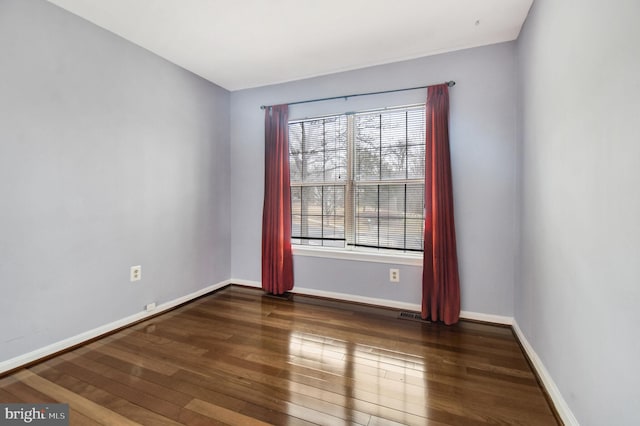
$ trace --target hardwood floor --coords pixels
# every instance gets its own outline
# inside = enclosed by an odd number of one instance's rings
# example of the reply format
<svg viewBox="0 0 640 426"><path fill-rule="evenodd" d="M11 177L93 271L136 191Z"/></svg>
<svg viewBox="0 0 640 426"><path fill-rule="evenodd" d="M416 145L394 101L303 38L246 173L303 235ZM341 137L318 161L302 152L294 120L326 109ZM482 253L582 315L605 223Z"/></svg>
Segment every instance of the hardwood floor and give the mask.
<svg viewBox="0 0 640 426"><path fill-rule="evenodd" d="M492 424L549 425L558 424L510 328L463 321L453 326L397 319L397 311L299 296L290 301L264 297L258 289L231 286L167 313L138 324L90 344L0 379L0 402L69 402L71 425L178 425L264 425L356 424L361 425L469 425Z"/></svg>

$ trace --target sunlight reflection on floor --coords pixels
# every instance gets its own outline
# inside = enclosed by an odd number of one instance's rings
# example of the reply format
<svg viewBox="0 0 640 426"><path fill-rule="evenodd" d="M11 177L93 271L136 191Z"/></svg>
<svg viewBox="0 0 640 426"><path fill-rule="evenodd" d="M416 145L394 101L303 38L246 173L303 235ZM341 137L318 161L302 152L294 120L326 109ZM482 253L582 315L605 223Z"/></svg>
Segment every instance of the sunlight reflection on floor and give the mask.
<svg viewBox="0 0 640 426"><path fill-rule="evenodd" d="M303 406L305 397L311 396L336 405L335 415L340 418L353 420L353 416L389 416L388 410L395 411L398 416L405 415L400 411L427 418L427 385L425 381L425 364L420 356L362 344L353 343L330 337L301 332L291 332L289 339L289 363L291 367L291 374L306 376L308 385L301 385L295 381L291 381L292 400ZM296 393L305 396L296 399Z"/></svg>

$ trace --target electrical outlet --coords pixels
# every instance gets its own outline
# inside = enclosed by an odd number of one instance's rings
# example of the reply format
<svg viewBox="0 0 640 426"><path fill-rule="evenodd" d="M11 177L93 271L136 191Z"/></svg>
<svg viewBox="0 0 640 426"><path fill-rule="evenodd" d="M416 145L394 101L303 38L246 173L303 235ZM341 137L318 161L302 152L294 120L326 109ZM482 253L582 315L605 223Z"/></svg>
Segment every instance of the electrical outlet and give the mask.
<svg viewBox="0 0 640 426"><path fill-rule="evenodd" d="M132 266L130 269L130 281L132 282L141 280L141 267L142 266L138 265L136 266Z"/></svg>
<svg viewBox="0 0 640 426"><path fill-rule="evenodd" d="M400 282L399 269L395 269L393 268L389 270L389 278L390 282Z"/></svg>
<svg viewBox="0 0 640 426"><path fill-rule="evenodd" d="M151 303L150 303L145 306L145 310L148 312L155 310L156 306L156 304L157 303L153 302Z"/></svg>

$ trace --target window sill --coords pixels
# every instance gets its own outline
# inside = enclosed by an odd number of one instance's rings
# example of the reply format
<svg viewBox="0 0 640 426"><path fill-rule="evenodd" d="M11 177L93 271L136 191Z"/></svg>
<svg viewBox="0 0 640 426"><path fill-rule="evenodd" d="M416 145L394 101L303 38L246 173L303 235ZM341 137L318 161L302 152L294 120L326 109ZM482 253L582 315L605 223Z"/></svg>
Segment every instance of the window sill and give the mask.
<svg viewBox="0 0 640 426"><path fill-rule="evenodd" d="M369 262L403 265L416 266L422 266L423 262L423 253L416 254L402 253L391 253L371 252L356 250L315 247L304 247L296 245L292 245L293 255L298 256L318 257L323 258Z"/></svg>

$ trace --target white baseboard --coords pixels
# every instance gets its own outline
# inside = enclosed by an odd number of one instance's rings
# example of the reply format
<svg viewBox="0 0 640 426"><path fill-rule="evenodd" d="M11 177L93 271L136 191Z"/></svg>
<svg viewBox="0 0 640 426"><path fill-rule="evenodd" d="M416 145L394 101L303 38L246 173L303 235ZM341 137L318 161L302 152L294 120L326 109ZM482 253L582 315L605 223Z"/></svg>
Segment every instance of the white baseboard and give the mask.
<svg viewBox="0 0 640 426"><path fill-rule="evenodd" d="M320 290L295 286L291 293L298 294L322 297L326 298L380 306L415 311L421 309L420 305L383 299L366 297L357 295ZM262 287L261 282L241 279L230 279L231 283L245 286L261 288Z"/></svg>
<svg viewBox="0 0 640 426"><path fill-rule="evenodd" d="M151 311L142 311L121 319L90 330L19 356L0 362L0 373L14 369L87 341L117 329L134 323L172 308L230 284L231 280L225 280L192 293L159 305Z"/></svg>
<svg viewBox="0 0 640 426"><path fill-rule="evenodd" d="M257 281L248 280L242 279L231 279L229 283L245 286L251 287L262 288L262 286L261 282Z"/></svg>
<svg viewBox="0 0 640 426"><path fill-rule="evenodd" d="M295 294L308 295L340 300L391 308L421 312L421 305L419 304L363 296L343 293L334 292L296 286L291 292ZM492 323L498 324L509 325L513 324L513 317L503 316L466 311L461 311L460 316L461 318ZM231 283L247 286L261 288L261 283L258 281L239 279L230 279Z"/></svg>
<svg viewBox="0 0 640 426"><path fill-rule="evenodd" d="M294 287L292 292L296 294L316 296L346 301L393 308L414 311L420 311L421 307L419 304L410 303L370 297L341 293L298 287Z"/></svg>
<svg viewBox="0 0 640 426"><path fill-rule="evenodd" d="M460 311L460 318L491 323L505 325L512 325L514 320L513 317L490 314L481 313L469 311Z"/></svg>
<svg viewBox="0 0 640 426"><path fill-rule="evenodd" d="M579 426L579 423L564 399L553 379L541 360L521 330L516 320L514 319L512 327L517 337L522 345L539 377L543 384L564 424L570 426Z"/></svg>

